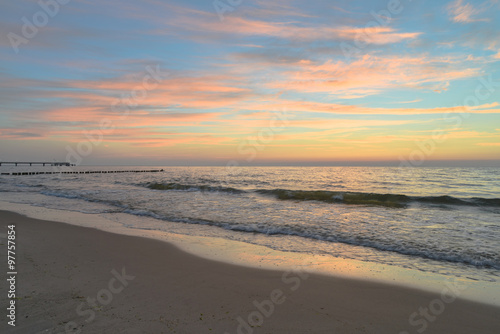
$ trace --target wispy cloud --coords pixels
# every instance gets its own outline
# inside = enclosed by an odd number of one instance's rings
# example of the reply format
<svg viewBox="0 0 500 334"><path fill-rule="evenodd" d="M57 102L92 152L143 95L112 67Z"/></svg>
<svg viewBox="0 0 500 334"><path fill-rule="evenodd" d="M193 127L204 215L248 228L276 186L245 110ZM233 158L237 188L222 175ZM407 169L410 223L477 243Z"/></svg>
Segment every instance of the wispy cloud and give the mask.
<svg viewBox="0 0 500 334"><path fill-rule="evenodd" d="M203 12L192 12L186 13L183 9L179 15L170 20L165 22L165 28L160 28L155 32L163 34L170 34L172 26L185 32L201 34L206 38L211 36L218 40L223 36L234 36L253 37L258 36L279 38L294 41L312 41L357 40L362 36L366 36L370 43L378 45L391 44L414 39L421 35L420 31L408 32L401 32L391 27L387 26L369 27L371 28L343 25L305 24L291 20L269 21L240 17L235 15L225 18L224 23L214 19L210 16Z"/></svg>
<svg viewBox="0 0 500 334"><path fill-rule="evenodd" d="M422 99L416 99L414 100L408 101L404 101L392 102L392 104L410 104L415 103L422 102Z"/></svg>
<svg viewBox="0 0 500 334"><path fill-rule="evenodd" d="M32 130L35 132L31 132L30 133L28 129L15 129L3 128L5 129L0 129L0 138L4 139L27 140L40 139L45 137L39 130L35 129Z"/></svg>
<svg viewBox="0 0 500 334"><path fill-rule="evenodd" d="M482 21L489 21L488 19L482 18L483 19L475 17L482 13L485 9L476 7L469 3L464 3L464 0L455 0L448 5L447 8L452 21L460 23L468 23Z"/></svg>
<svg viewBox="0 0 500 334"><path fill-rule="evenodd" d="M479 75L479 68L464 68L454 60L449 58L433 58L426 55L412 57L408 56L403 57L393 56L380 57L372 55L367 55L351 63L331 60L321 63L306 61L296 64L298 70L285 72L284 77L268 84L271 88L310 92L325 92L340 98L358 98L373 95L397 87L415 88L439 92L445 91L448 87L450 81L466 78L470 78Z"/></svg>
<svg viewBox="0 0 500 334"><path fill-rule="evenodd" d="M443 115L450 114L459 114L464 112L464 106L426 108L380 108L357 105L351 105L335 103L331 103L304 101L276 100L274 103L270 102L263 104L250 104L242 106L248 110L277 110L286 106L287 110L309 113L320 113L346 115L411 115L434 114L439 114ZM500 108L493 108L499 105L494 103L475 106L467 109L467 113L484 114L495 114L500 113Z"/></svg>

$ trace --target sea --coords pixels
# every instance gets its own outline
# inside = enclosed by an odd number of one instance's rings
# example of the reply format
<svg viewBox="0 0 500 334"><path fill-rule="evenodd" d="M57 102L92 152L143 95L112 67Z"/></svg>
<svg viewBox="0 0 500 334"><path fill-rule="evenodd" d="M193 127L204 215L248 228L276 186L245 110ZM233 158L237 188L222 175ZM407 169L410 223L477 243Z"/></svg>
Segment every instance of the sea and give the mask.
<svg viewBox="0 0 500 334"><path fill-rule="evenodd" d="M0 172L58 172L53 174L21 175L0 175L0 199L8 202L93 215L120 213L136 218L119 222L126 229L173 232L184 235L224 238L283 252L323 255L411 269L423 272L483 282L498 282L500 278L500 168L354 167L177 167L147 166L78 166L74 167L28 166L0 166ZM73 172L96 171L128 171L164 169L156 173L107 173L77 174ZM74 173L59 173L67 170Z"/></svg>

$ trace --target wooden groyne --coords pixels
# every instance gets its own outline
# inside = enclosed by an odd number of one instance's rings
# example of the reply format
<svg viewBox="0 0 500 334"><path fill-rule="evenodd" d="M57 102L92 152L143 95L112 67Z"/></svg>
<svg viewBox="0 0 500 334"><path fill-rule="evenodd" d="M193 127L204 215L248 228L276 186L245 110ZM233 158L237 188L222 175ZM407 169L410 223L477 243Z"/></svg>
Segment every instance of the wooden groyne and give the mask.
<svg viewBox="0 0 500 334"><path fill-rule="evenodd" d="M164 168L159 170L129 170L107 171L68 171L46 172L20 172L4 173L0 173L0 175L11 175L16 176L33 175L56 174L98 174L121 173L151 173L164 172Z"/></svg>
<svg viewBox="0 0 500 334"><path fill-rule="evenodd" d="M27 165L31 166L35 165L39 165L46 166L44 165L53 166L75 166L75 165L68 162L4 162L0 161L0 166L5 165L12 165L16 166L21 165Z"/></svg>

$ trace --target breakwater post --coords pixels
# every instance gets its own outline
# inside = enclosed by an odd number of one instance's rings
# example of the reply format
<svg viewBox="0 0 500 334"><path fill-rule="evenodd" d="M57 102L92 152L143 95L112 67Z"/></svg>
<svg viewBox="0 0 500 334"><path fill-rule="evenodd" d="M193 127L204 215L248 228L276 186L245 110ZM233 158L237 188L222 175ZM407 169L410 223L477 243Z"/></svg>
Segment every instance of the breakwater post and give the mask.
<svg viewBox="0 0 500 334"><path fill-rule="evenodd" d="M70 171L48 172L21 172L3 173L5 172L0 173L0 175L11 175L16 176L33 175L56 174L98 174L121 173L151 173L164 172L164 168L159 170L125 170L103 171Z"/></svg>

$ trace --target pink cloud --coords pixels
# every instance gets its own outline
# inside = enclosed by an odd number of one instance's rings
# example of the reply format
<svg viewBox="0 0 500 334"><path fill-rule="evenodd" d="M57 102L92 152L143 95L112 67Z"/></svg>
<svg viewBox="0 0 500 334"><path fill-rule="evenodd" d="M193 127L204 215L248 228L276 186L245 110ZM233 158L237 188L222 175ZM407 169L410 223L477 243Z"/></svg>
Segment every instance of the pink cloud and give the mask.
<svg viewBox="0 0 500 334"><path fill-rule="evenodd" d="M349 26L340 26L336 27L328 26L299 26L294 24L294 22L274 22L255 20L234 16L227 16L223 22L211 19L209 21L205 15L180 15L166 24L181 28L185 31L212 33L227 35L228 34L248 36L265 36L304 41L325 40L339 39L342 40L353 40L362 39L374 44L389 44L417 38L422 33L418 32L413 32L401 33L390 27L372 27L368 28ZM165 30L159 29L157 33L169 33L169 30Z"/></svg>
<svg viewBox="0 0 500 334"><path fill-rule="evenodd" d="M318 64L305 62L297 64L298 70L284 72L283 77L268 84L269 88L292 90L307 92L327 92L341 98L357 98L375 94L387 89L405 86L409 88L415 88L439 91L446 89L449 81L477 76L480 70L476 68L465 68L457 65L455 61L445 58L413 57L382 57L367 55L351 63L329 61Z"/></svg>
<svg viewBox="0 0 500 334"><path fill-rule="evenodd" d="M468 23L480 21L489 21L486 19L477 19L473 17L485 11L483 9L479 9L475 7L469 3L466 3L462 0L456 0L447 5L448 12L454 22L463 23Z"/></svg>

